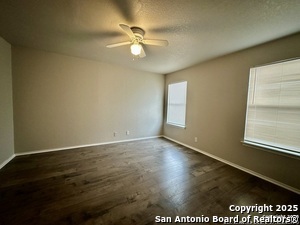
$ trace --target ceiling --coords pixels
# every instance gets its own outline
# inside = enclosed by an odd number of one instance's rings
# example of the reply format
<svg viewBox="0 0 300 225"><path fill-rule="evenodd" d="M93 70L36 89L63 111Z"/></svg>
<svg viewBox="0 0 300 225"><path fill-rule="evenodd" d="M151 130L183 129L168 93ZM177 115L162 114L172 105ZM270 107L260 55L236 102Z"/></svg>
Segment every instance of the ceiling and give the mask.
<svg viewBox="0 0 300 225"><path fill-rule="evenodd" d="M213 58L283 37L300 31L300 0L294 0L25 0L0 0L0 36L13 45L22 46L79 57L126 66L131 68L163 74L170 73ZM105 45L129 40L129 38L119 26L120 23L141 27L146 31L144 39L165 39L169 41L169 46L165 47L149 46L144 47L147 57L141 59L133 60L129 45L110 49Z"/></svg>

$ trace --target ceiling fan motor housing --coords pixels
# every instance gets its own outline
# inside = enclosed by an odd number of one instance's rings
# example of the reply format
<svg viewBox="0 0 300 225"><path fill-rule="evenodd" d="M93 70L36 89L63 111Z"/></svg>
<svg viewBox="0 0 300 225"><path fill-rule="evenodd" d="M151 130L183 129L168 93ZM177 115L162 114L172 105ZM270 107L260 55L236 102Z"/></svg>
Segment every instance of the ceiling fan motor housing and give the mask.
<svg viewBox="0 0 300 225"><path fill-rule="evenodd" d="M131 29L134 34L139 41L142 40L143 40L143 39L145 32L144 30L138 27L131 27Z"/></svg>

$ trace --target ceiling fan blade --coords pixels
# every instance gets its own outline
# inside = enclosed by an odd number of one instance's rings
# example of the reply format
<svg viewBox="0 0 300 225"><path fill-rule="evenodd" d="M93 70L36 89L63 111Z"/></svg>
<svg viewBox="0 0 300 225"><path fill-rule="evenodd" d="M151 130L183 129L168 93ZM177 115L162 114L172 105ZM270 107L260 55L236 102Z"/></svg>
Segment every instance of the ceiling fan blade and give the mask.
<svg viewBox="0 0 300 225"><path fill-rule="evenodd" d="M135 39L135 36L131 29L128 25L124 24L119 24L119 25L131 39L131 40Z"/></svg>
<svg viewBox="0 0 300 225"><path fill-rule="evenodd" d="M168 44L169 44L167 40L150 39L148 40L143 40L142 43L148 45L163 46L168 46Z"/></svg>
<svg viewBox="0 0 300 225"><path fill-rule="evenodd" d="M140 46L142 46L141 51L141 53L139 55L140 58L142 58L146 56L146 54L142 45Z"/></svg>
<svg viewBox="0 0 300 225"><path fill-rule="evenodd" d="M112 44L106 45L107 48L112 48L121 46L126 45L128 45L132 43L131 41L125 41L127 42L123 42Z"/></svg>

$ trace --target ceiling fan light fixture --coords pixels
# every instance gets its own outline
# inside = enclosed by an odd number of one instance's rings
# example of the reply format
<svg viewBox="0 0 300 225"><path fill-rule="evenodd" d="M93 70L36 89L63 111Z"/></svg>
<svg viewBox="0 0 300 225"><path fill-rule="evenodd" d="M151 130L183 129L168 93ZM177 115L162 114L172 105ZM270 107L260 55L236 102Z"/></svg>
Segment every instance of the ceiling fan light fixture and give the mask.
<svg viewBox="0 0 300 225"><path fill-rule="evenodd" d="M138 43L133 43L131 46L131 52L132 54L137 56L138 55L141 53L142 46Z"/></svg>

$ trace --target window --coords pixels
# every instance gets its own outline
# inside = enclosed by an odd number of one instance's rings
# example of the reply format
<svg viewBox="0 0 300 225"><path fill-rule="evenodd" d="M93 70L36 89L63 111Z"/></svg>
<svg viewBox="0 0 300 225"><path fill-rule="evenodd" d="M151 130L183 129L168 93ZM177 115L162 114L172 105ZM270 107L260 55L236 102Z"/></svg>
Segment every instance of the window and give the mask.
<svg viewBox="0 0 300 225"><path fill-rule="evenodd" d="M273 150L300 156L300 59L277 63L269 65L252 68L250 70L247 109L244 140L245 143Z"/></svg>
<svg viewBox="0 0 300 225"><path fill-rule="evenodd" d="M187 86L187 82L185 81L183 82L182 82L171 84L168 85L168 95L167 116L167 123L170 124L181 127L185 127L186 113L186 104Z"/></svg>

